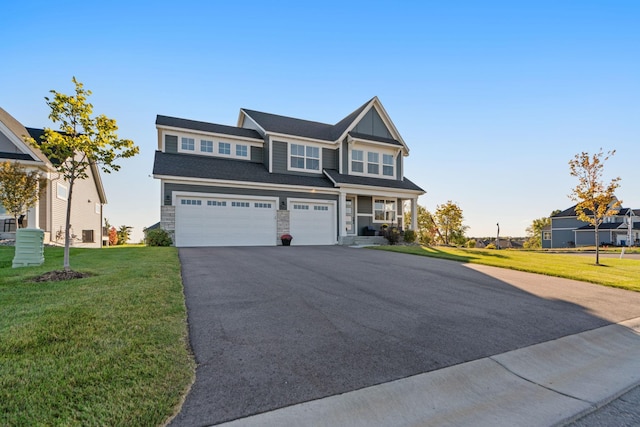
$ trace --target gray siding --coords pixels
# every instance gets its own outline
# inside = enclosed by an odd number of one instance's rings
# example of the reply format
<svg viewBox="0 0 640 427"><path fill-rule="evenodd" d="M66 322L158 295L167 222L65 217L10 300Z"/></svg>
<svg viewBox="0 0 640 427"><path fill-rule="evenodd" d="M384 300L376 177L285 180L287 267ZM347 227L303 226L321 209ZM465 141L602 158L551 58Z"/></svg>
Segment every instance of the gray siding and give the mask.
<svg viewBox="0 0 640 427"><path fill-rule="evenodd" d="M165 205L170 205L174 191L224 194L235 195L260 196L271 197L279 197L279 207L286 206L286 198L304 198L322 200L338 201L338 195L332 195L304 192L286 191L279 191L252 189L247 189L223 187L208 186L185 184L174 184L166 183L164 186L164 195Z"/></svg>
<svg viewBox="0 0 640 427"><path fill-rule="evenodd" d="M369 135L388 138L392 138L391 134L387 128L379 115L373 107L361 120L355 127L353 130L354 132Z"/></svg>
<svg viewBox="0 0 640 427"><path fill-rule="evenodd" d="M322 148L322 167L325 169L338 169L338 150L327 148Z"/></svg>
<svg viewBox="0 0 640 427"><path fill-rule="evenodd" d="M273 173L288 173L287 167L287 163L288 149L287 143L279 141L273 141L272 146L273 151L272 156L272 169Z"/></svg>
<svg viewBox="0 0 640 427"><path fill-rule="evenodd" d="M165 149L164 151L168 153L177 153L178 151L178 137L174 135L165 135Z"/></svg>
<svg viewBox="0 0 640 427"><path fill-rule="evenodd" d="M568 217L564 218L551 218L552 224L552 229L565 228L578 228L587 225L587 223L581 221L574 217Z"/></svg>
<svg viewBox="0 0 640 427"><path fill-rule="evenodd" d="M552 248L562 248L571 247L575 245L575 234L573 230L552 230L552 239L551 244ZM573 241L573 244L569 243Z"/></svg>
<svg viewBox="0 0 640 427"><path fill-rule="evenodd" d="M9 139L9 138L2 133L0 133L0 152L15 153L20 153L20 152L14 144Z"/></svg>
<svg viewBox="0 0 640 427"><path fill-rule="evenodd" d="M269 144L270 138L266 136L265 141L265 142L263 146L263 163L268 171L269 169L270 171L270 164L269 166L270 158L269 152L270 147Z"/></svg>
<svg viewBox="0 0 640 427"><path fill-rule="evenodd" d="M576 239L576 246L591 246L595 245L595 230L587 231L579 232L575 233ZM614 244L616 243L614 238L612 238L610 229L605 231L598 231L600 245L601 244Z"/></svg>
<svg viewBox="0 0 640 427"><path fill-rule="evenodd" d="M349 153L347 140L345 139L342 143L342 159L343 169L342 173L344 174L348 174L349 172Z"/></svg>
<svg viewBox="0 0 640 427"><path fill-rule="evenodd" d="M252 162L261 163L266 163L264 160L263 153L264 151L262 147L257 147L251 146L250 148L251 150L250 159Z"/></svg>
<svg viewBox="0 0 640 427"><path fill-rule="evenodd" d="M365 214L372 214L373 212L373 208L372 197L370 196L358 196L357 205L358 214L364 213Z"/></svg>
<svg viewBox="0 0 640 427"><path fill-rule="evenodd" d="M402 180L403 178L403 156L400 152L397 157L396 162L396 179L398 180Z"/></svg>

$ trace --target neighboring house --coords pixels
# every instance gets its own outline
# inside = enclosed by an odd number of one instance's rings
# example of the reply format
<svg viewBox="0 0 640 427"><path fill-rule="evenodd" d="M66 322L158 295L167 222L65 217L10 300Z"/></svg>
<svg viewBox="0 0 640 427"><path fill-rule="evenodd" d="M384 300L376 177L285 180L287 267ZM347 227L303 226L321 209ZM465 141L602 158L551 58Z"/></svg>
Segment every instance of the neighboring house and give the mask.
<svg viewBox="0 0 640 427"><path fill-rule="evenodd" d="M566 248L595 245L595 227L578 219L575 205L550 217L551 221L550 227L545 227L542 231L542 248ZM617 214L605 218L604 222L598 227L599 241L601 245L634 246L640 245L640 209L620 208Z"/></svg>
<svg viewBox="0 0 640 427"><path fill-rule="evenodd" d="M43 129L26 128L4 110L0 108L0 162L8 161L17 162L27 170L38 170L46 180L47 184L36 206L27 212L24 226L34 226L45 231L45 244L64 245L64 235L69 184L55 171L55 165L38 149L26 143L23 138L28 135L38 141L43 133ZM100 248L103 243L103 206L107 201L98 168L92 165L87 179L75 181L72 200L71 225L72 238L70 243L74 246ZM5 238L14 238L16 226L15 221L0 204L0 237Z"/></svg>
<svg viewBox="0 0 640 427"><path fill-rule="evenodd" d="M378 99L374 97L334 125L288 117L245 109L240 110L237 127L157 115L158 149L155 155L153 177L161 181L161 227L170 233L176 246L277 245L281 234L290 233L293 237L292 245L316 245L349 244L372 229L379 230L383 224L415 229L417 224L402 224L403 205L407 200L415 220L418 198L425 191L404 177L404 157L409 156L409 149Z"/></svg>

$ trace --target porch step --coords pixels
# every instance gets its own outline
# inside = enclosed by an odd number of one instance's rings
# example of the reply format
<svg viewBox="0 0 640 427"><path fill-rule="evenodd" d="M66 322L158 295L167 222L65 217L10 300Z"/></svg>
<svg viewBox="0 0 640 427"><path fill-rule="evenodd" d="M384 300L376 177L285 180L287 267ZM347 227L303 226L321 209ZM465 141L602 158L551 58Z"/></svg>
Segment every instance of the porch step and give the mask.
<svg viewBox="0 0 640 427"><path fill-rule="evenodd" d="M364 245L382 245L387 244L387 240L382 236L356 236L354 239L353 245L361 246Z"/></svg>

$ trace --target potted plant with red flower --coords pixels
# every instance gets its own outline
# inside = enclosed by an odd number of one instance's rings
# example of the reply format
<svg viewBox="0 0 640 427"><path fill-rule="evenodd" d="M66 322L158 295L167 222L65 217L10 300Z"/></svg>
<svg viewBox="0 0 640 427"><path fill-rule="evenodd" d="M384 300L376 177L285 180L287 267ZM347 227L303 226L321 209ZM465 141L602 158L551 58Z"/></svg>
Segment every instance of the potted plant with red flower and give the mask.
<svg viewBox="0 0 640 427"><path fill-rule="evenodd" d="M291 241L293 238L290 234L286 233L280 236L281 240L283 246L290 246Z"/></svg>

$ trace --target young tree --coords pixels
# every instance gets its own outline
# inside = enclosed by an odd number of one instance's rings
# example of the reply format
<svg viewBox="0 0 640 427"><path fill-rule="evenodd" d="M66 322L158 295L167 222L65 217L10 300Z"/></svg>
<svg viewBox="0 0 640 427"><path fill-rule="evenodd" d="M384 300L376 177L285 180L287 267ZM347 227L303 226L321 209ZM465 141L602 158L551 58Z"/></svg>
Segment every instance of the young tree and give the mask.
<svg viewBox="0 0 640 427"><path fill-rule="evenodd" d="M448 201L445 205L437 205L435 213L435 221L444 240L443 244L448 245L452 238L457 243L463 242L465 232L467 227L462 224L463 220L463 213L460 207L451 201Z"/></svg>
<svg viewBox="0 0 640 427"><path fill-rule="evenodd" d="M108 231L109 242L109 246L114 246L118 244L118 233L115 227L110 227Z"/></svg>
<svg viewBox="0 0 640 427"><path fill-rule="evenodd" d="M417 205L417 225L416 236L418 241L423 244L428 245L434 244L436 242L439 232L431 214L426 208L420 205ZM404 215L404 224L411 224L411 213L408 209Z"/></svg>
<svg viewBox="0 0 640 427"><path fill-rule="evenodd" d="M117 231L117 239L118 243L117 244L123 245L127 243L130 237L130 234L133 227L124 225L121 225Z"/></svg>
<svg viewBox="0 0 640 427"><path fill-rule="evenodd" d="M75 85L75 95L67 95L51 90L53 98L45 97L46 102L50 109L49 117L52 122L59 124L59 132L45 127L41 142L27 137L27 141L38 148L51 159L60 175L65 179L69 186L66 211L65 234L65 245L63 266L65 271L70 271L69 249L70 245L71 210L74 185L76 181L88 178L90 167L94 165L99 167L106 173L119 170L120 166L115 163L119 158L128 158L138 154L139 149L131 140L118 138L116 121L103 115L93 116L93 105L86 100L92 91L84 89L82 84L73 77L72 81Z"/></svg>
<svg viewBox="0 0 640 427"><path fill-rule="evenodd" d="M9 213L12 214L17 224L18 217L36 204L40 193L46 184L45 180L40 178L39 172L35 171L28 172L17 162L14 163L7 161L0 163L0 202ZM30 222L35 219L29 218Z"/></svg>
<svg viewBox="0 0 640 427"><path fill-rule="evenodd" d="M578 179L578 183L568 197L577 203L575 209L578 219L594 226L596 251L596 265L599 265L599 227L606 217L618 213L621 202L616 199L614 192L619 186L620 177L613 178L606 186L602 178L605 161L615 154L615 150L607 152L606 156L601 150L591 156L586 151L575 155L574 159L569 161L570 175Z"/></svg>

